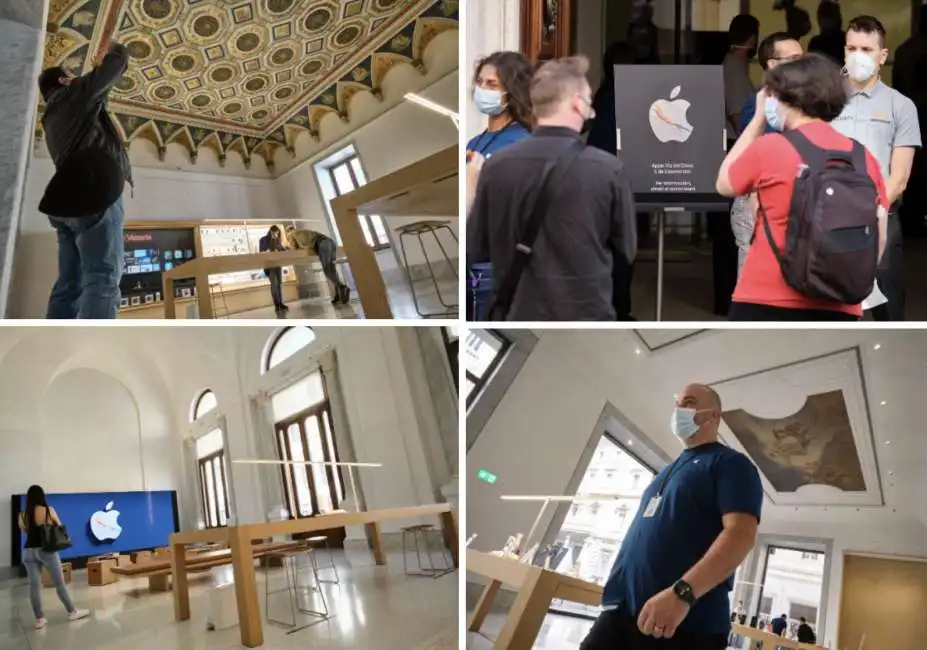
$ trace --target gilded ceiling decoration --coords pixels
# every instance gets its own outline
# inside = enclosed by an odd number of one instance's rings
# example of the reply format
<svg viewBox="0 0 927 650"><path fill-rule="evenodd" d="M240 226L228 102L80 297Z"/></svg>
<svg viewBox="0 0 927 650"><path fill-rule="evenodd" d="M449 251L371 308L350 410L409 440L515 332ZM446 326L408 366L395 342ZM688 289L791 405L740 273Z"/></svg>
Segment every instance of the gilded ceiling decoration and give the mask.
<svg viewBox="0 0 927 650"><path fill-rule="evenodd" d="M110 108L127 141L140 136L153 140L163 154L168 142L178 141L188 146L194 163L200 146L214 147L223 163L228 151L238 149L248 163L255 152L270 163L275 148L282 146L292 151L294 137L305 130L318 140L320 119L332 112L347 122L350 98L363 89L379 97L383 76L397 64L411 64L424 74L423 52L438 34L457 29L459 0L51 0L44 66L61 65L79 75L90 70L112 37L127 46L131 57L129 70L111 94Z"/></svg>

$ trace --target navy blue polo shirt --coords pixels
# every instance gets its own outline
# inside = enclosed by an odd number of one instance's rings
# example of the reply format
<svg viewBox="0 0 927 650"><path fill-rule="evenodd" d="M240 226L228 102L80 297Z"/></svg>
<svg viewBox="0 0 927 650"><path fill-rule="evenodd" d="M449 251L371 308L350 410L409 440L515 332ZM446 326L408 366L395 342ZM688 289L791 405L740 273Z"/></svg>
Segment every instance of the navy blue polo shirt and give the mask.
<svg viewBox="0 0 927 650"><path fill-rule="evenodd" d="M746 456L716 442L685 450L676 461L662 470L644 492L639 509L625 537L604 589L603 606L636 618L647 601L653 596L674 584L703 557L722 530L722 516L731 513L748 513L760 518L763 492L757 469ZM678 628L680 632L691 634L728 634L730 630L730 607L728 594L734 586L732 576L700 598ZM643 516L652 497L660 493L662 485L662 498L654 517L647 518Z"/></svg>

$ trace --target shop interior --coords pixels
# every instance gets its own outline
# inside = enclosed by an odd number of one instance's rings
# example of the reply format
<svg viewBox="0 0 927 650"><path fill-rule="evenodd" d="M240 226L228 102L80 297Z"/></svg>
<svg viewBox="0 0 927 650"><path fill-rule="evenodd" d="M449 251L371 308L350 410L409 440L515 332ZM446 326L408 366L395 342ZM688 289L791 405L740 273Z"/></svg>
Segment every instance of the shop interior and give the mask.
<svg viewBox="0 0 927 650"><path fill-rule="evenodd" d="M648 64L720 64L728 49L727 30L733 16L748 12L760 20L760 38L778 30L802 34L799 40L806 48L811 38L820 31L815 18L819 0L631 0L622 3L605 0L505 0L476 8L467 16L475 27L471 30L474 47L467 50L468 69L472 70L478 58L499 49L517 49L536 61L582 53L591 60L589 79L594 92L602 84L602 58L608 46L617 42L642 42ZM677 321L725 320L714 311L712 229L704 212L686 211L666 214L666 256L663 271L662 320ZM885 83L892 84L893 52L917 30L921 0L840 0L844 26L854 16L867 13L878 17L886 26L889 57L882 76ZM632 315L638 320L653 320L657 312L658 291L657 244L657 215L642 213L639 217L640 246L632 284ZM927 290L919 280L927 269L927 245L923 239L910 236L905 240L905 274L908 292L906 320L927 319ZM468 136L477 135L485 123L470 102L468 109ZM754 84L762 80L762 71L755 59L750 67Z"/></svg>
<svg viewBox="0 0 927 650"><path fill-rule="evenodd" d="M233 8L221 1L148 0L130 3L69 0L49 3L43 67L60 65L78 75L88 72L111 39L128 46L130 68L111 93L109 107L134 169L135 189L125 193L126 228L120 318L232 318L275 318L270 291L259 254L258 241L274 224L318 231L334 239L339 248L337 268L354 294L349 304L332 305L332 293L314 253L283 263L283 292L289 318L417 318L457 314L457 198L458 4L434 0L399 3L382 0L319 5L288 0L244 3ZM53 171L40 121L44 105L37 97L38 119L23 119L22 129L36 133L25 182L8 309L10 318L41 318L56 274L55 234L36 206ZM170 272L173 282L169 290L163 276ZM165 305L166 291L175 305Z"/></svg>
<svg viewBox="0 0 927 650"><path fill-rule="evenodd" d="M5 328L0 336L0 411L3 415L0 477L0 648L184 650L203 648L379 647L400 650L448 650L458 648L456 331L442 328L268 327L226 328ZM90 618L71 624L52 587L41 590L48 627L37 632L21 561L23 537L13 523L32 484L41 485L69 532L73 545L60 553L74 603L91 611ZM176 567L184 556L185 578Z"/></svg>
<svg viewBox="0 0 927 650"><path fill-rule="evenodd" d="M925 333L918 331L775 331L755 330L499 331L472 330L463 348L467 374L467 569L468 649L527 647L564 650L578 647L600 610L601 589L652 476L679 455L683 446L668 427L676 394L693 381L713 387L722 399L721 442L746 454L758 469L765 493L756 546L735 573L731 612L744 615L744 626L729 639L730 648L768 647L920 649L925 631L919 611L926 597L927 523L922 468L927 456L920 431L917 387L925 380ZM492 556L520 532L526 547L554 550L540 567ZM534 572L560 585L532 617L520 600ZM787 639L773 640L756 630L784 613L788 622ZM816 632L817 646L797 645L794 631L803 616ZM487 609L479 599L493 579L504 583ZM504 646L514 637L523 645Z"/></svg>

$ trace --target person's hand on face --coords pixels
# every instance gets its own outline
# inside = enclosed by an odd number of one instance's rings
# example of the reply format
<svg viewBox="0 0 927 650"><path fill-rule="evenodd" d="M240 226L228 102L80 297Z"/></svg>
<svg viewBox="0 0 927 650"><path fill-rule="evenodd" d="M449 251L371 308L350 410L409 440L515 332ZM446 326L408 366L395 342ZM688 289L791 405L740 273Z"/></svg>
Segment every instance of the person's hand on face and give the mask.
<svg viewBox="0 0 927 650"><path fill-rule="evenodd" d="M673 592L672 588L667 588L654 596L647 601L640 612L637 623L639 629L644 635L656 638L672 638L678 627L689 613L690 607Z"/></svg>

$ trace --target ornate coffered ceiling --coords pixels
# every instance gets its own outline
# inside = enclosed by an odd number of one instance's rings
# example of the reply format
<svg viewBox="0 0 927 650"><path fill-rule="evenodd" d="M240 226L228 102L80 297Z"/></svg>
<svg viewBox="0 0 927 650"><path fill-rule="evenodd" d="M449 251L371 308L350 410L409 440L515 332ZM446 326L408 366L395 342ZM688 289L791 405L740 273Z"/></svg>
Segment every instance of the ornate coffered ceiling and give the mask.
<svg viewBox="0 0 927 650"><path fill-rule="evenodd" d="M194 161L200 146L214 147L223 162L228 151L238 149L247 162L256 152L269 163L277 146L292 150L296 134L307 131L318 140L320 119L333 112L347 123L352 96L367 90L379 98L382 79L396 64L409 64L425 74L423 53L434 38L445 31L458 29L458 0L52 0L44 66L61 65L80 75L89 70L113 38L129 47L130 67L111 95L110 107L127 141L140 136L152 139L162 152L171 141L187 145Z"/></svg>

